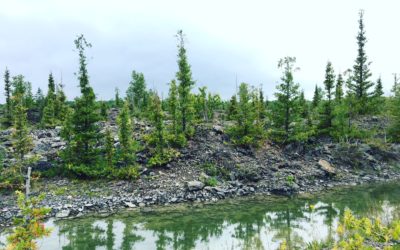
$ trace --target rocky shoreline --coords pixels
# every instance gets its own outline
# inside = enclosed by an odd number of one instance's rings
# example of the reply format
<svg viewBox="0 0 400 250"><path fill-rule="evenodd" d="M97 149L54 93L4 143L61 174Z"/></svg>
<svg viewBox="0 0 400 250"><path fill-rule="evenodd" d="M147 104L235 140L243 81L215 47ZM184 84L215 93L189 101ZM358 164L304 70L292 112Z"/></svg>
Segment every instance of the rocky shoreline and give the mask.
<svg viewBox="0 0 400 250"><path fill-rule="evenodd" d="M188 141L188 145L180 150L180 156L165 166L151 169L146 167L146 162L149 157L148 152L143 151L136 154L140 167L140 179L133 181L109 180L88 181L63 178L45 178L33 183L33 194L45 193L46 197L42 205L51 208L50 217L63 218L77 217L92 214L112 214L124 209L147 209L152 206L162 206L170 204L196 202L215 202L222 199L251 195L293 195L299 193L314 193L331 188L365 183L384 182L400 179L400 144L355 142L337 143L328 138L316 138L304 143L294 143L283 146L267 142L259 148L243 148L230 145L228 136L223 132L227 124L197 126L195 135ZM60 128L50 130L35 130L31 133L35 142L35 147L31 154L39 155L40 159L34 170L41 171L57 167L58 152L65 146L59 136ZM0 192L0 231L12 224L12 218L18 215L18 209L15 203L15 197L13 193ZM139 140L141 135L152 129L138 120L135 124L135 137ZM8 130L0 132L0 140L4 149L9 149ZM370 120L363 120L360 124L376 127L382 126L377 118ZM116 124L110 121L102 127L110 127L116 133ZM13 157L9 157L4 163L11 164ZM118 144L117 135L114 142Z"/></svg>

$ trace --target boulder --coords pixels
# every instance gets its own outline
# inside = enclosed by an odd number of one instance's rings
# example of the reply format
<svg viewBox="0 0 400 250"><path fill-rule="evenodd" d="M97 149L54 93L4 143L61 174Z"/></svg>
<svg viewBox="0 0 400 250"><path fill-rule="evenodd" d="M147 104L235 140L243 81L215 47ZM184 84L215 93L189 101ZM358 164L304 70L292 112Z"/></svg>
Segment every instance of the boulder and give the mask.
<svg viewBox="0 0 400 250"><path fill-rule="evenodd" d="M60 211L56 214L56 218L65 218L69 216L70 214L70 210L66 209Z"/></svg>
<svg viewBox="0 0 400 250"><path fill-rule="evenodd" d="M205 184L199 181L190 181L188 182L187 183L187 189L190 191L195 191L203 189L205 185L203 185Z"/></svg>
<svg viewBox="0 0 400 250"><path fill-rule="evenodd" d="M336 173L336 169L327 161L323 159L320 159L318 162L318 164L321 168L323 170L328 174L333 175L337 174Z"/></svg>

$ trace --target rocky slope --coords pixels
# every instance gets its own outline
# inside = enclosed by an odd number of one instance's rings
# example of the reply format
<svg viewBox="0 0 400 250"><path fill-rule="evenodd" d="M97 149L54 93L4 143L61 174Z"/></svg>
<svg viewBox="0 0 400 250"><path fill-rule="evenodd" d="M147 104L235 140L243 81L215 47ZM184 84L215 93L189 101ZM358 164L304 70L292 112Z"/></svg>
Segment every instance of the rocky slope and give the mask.
<svg viewBox="0 0 400 250"><path fill-rule="evenodd" d="M305 192L314 192L335 186L352 185L367 182L395 180L400 178L400 144L389 144L382 146L356 142L346 144L334 143L328 139L321 139L305 143L290 144L283 147L267 142L258 149L238 148L231 145L222 125L202 125L197 128L195 136L189 141L188 146L181 150L181 156L164 167L151 169L144 167L148 156L146 152L137 153L142 166L140 179L136 181L82 181L59 179L42 180L34 184L33 192L46 192L46 198L43 205L52 208L51 216L62 218L94 213L107 214L126 208L147 208L152 205L164 205L183 202L210 202L229 197L257 194L281 194L288 195ZM58 160L58 153L65 145L59 136L60 128L49 130L36 130L31 133L36 144L31 154L40 154L40 160L35 169L42 170L53 167ZM2 193L0 197L0 229L8 226L18 211L12 194ZM152 129L141 122L135 122L135 137ZM0 140L7 151L11 148L8 138L8 130L0 132ZM110 127L116 133L115 112L111 112L110 122L101 125ZM11 158L6 160L6 165L12 162ZM217 183L210 182L210 178L217 180ZM118 146L117 136L114 143Z"/></svg>

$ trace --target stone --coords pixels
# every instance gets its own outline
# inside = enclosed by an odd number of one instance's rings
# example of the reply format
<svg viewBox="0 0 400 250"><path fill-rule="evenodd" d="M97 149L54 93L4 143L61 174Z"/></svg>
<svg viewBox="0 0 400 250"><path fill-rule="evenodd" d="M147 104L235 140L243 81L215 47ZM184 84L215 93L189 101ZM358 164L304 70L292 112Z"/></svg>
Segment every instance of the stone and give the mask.
<svg viewBox="0 0 400 250"><path fill-rule="evenodd" d="M205 184L199 181L190 181L188 182L187 183L187 189L190 191L197 191L203 189L205 185L203 185Z"/></svg>
<svg viewBox="0 0 400 250"><path fill-rule="evenodd" d="M56 218L65 218L69 216L70 215L70 211L69 209L65 209L60 211L56 214Z"/></svg>
<svg viewBox="0 0 400 250"><path fill-rule="evenodd" d="M318 162L318 163L322 170L323 170L327 173L331 175L336 175L336 169L328 162L326 160L320 159Z"/></svg>
<svg viewBox="0 0 400 250"><path fill-rule="evenodd" d="M131 202L124 202L125 206L129 208L134 208L137 206Z"/></svg>

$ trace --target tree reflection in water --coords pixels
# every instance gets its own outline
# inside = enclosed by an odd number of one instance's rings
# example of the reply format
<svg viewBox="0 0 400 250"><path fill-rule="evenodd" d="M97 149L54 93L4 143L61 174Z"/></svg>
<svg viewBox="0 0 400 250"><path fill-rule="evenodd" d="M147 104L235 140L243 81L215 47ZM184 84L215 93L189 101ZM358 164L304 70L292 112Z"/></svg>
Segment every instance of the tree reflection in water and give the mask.
<svg viewBox="0 0 400 250"><path fill-rule="evenodd" d="M41 242L42 249L51 249L45 246L50 242L55 245L59 237L65 239L58 241L58 249L68 250L77 249L124 249L174 249L178 250L195 249L276 249L284 239L291 250L301 248L309 241L335 238L335 230L339 216L348 207L356 214L363 216L376 215L386 217L399 216L400 206L400 184L387 184L376 186L352 188L327 193L309 198L304 197L286 198L257 197L235 200L229 200L210 205L180 206L159 209L146 213L138 211L114 215L105 219L87 218L71 220L64 220L55 222L53 235Z"/></svg>

